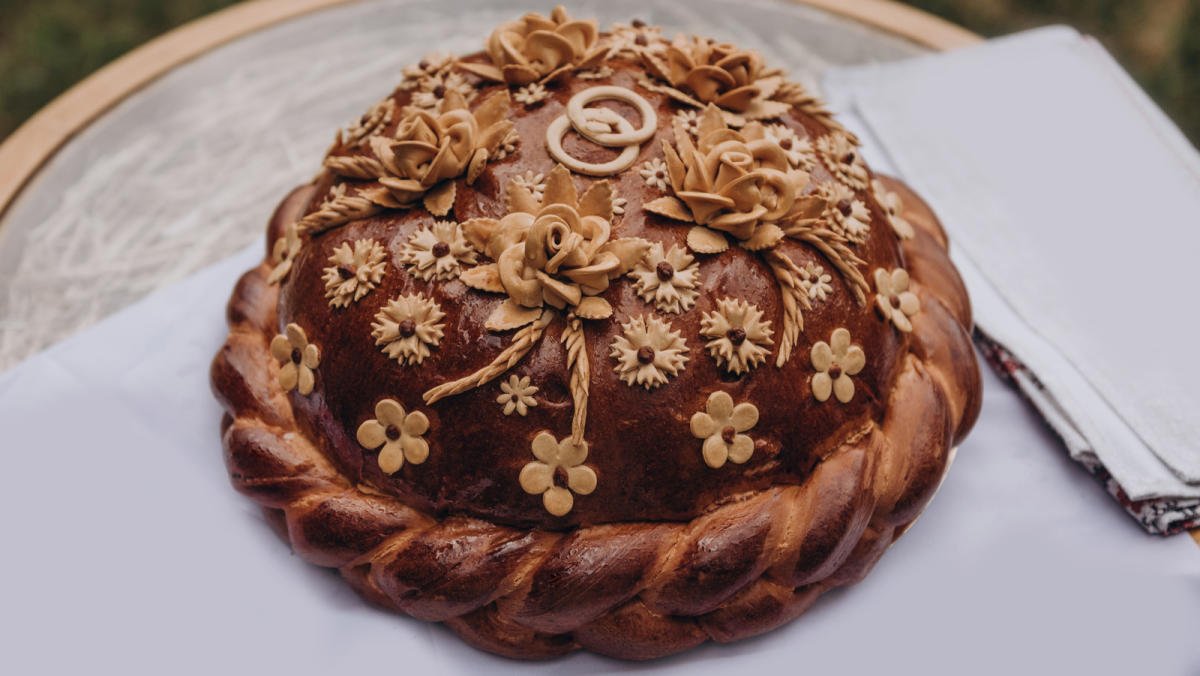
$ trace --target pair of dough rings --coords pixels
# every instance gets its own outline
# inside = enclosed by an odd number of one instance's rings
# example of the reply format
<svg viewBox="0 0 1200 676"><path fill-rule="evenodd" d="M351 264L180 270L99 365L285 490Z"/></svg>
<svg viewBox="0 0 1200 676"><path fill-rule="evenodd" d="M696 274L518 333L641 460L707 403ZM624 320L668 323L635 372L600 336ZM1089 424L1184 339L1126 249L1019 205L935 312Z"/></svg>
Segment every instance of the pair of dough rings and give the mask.
<svg viewBox="0 0 1200 676"><path fill-rule="evenodd" d="M612 175L631 166L638 156L640 144L651 138L657 129L657 115L650 103L640 95L626 88L608 85L589 88L573 96L568 102L566 113L555 119L547 128L547 145L549 153L558 161L574 172L594 176ZM561 142L569 129L573 129L583 137L601 146L623 148L616 158L604 163L590 163L579 160L566 153ZM625 118L608 108L586 108L589 103L607 99L619 101L637 108L642 119L640 128L636 128Z"/></svg>

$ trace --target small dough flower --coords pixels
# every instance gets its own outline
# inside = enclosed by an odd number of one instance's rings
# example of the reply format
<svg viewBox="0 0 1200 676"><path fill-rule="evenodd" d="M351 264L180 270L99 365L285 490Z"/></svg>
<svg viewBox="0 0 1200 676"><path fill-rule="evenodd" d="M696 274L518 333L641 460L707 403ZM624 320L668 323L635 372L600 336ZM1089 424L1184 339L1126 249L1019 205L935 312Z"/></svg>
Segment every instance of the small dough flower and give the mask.
<svg viewBox="0 0 1200 676"><path fill-rule="evenodd" d="M665 191L668 187L668 169L664 160L660 158L653 158L643 163L639 171L648 186Z"/></svg>
<svg viewBox="0 0 1200 676"><path fill-rule="evenodd" d="M842 403L848 403L854 396L855 386L850 376L858 374L865 365L865 353L859 346L851 345L851 334L846 328L838 328L832 334L830 342L818 341L811 350L812 364L817 373L811 377L811 385L814 396L818 401L823 402L829 399L831 392Z"/></svg>
<svg viewBox="0 0 1200 676"><path fill-rule="evenodd" d="M427 281L434 279L445 280L452 279L460 275L462 264L476 264L477 254L465 238L458 223L450 221L435 221L433 225L419 229L410 237L399 257L401 262L409 265L409 272L413 277Z"/></svg>
<svg viewBox="0 0 1200 676"><path fill-rule="evenodd" d="M386 271L385 250L381 244L371 239L360 239L351 244L347 242L336 248L328 260L331 266L324 268L323 275L326 291L326 298L330 298L330 305L334 307L346 307L362 298L373 290L382 280Z"/></svg>
<svg viewBox="0 0 1200 676"><path fill-rule="evenodd" d="M727 392L717 391L710 395L706 404L706 412L698 412L692 416L690 424L691 431L696 438L704 439L701 455L708 466L715 469L723 466L727 460L739 464L747 462L753 454L754 442L746 435L741 433L752 429L758 421L759 413L753 404L746 402L734 406L733 399Z"/></svg>
<svg viewBox="0 0 1200 676"><path fill-rule="evenodd" d="M429 445L422 437L428 430L430 425L427 417L419 411L406 413L402 405L393 399L384 399L377 403L375 409L376 418L363 422L357 430L356 437L359 443L369 451L379 449L378 462L380 469L388 475L394 474L407 462L421 465L429 455Z"/></svg>
<svg viewBox="0 0 1200 676"><path fill-rule="evenodd" d="M909 318L920 312L920 299L909 289L909 274L902 268L898 268L889 273L882 269L876 269L874 273L876 288L875 307L884 319L890 321L902 332L909 332L913 329Z"/></svg>
<svg viewBox="0 0 1200 676"><path fill-rule="evenodd" d="M614 197L612 201L612 212L614 215L623 215L625 212L625 208L627 204L627 200L622 197Z"/></svg>
<svg viewBox="0 0 1200 676"><path fill-rule="evenodd" d="M527 189L538 202L542 202L547 183L546 175L542 173L536 173L532 170L528 170L523 174L518 174L511 179L511 184Z"/></svg>
<svg viewBox="0 0 1200 676"><path fill-rule="evenodd" d="M646 255L628 275L634 280L634 289L645 302L654 304L660 311L678 314L690 310L696 301L699 272L699 265L685 249L673 245L665 254L663 245L657 242L652 244Z"/></svg>
<svg viewBox="0 0 1200 676"><path fill-rule="evenodd" d="M421 109L433 111L439 111L448 91L453 91L461 95L463 99L469 103L479 91L461 74L456 72L446 72L438 74L431 75L421 79L418 84L418 90L413 95L411 101L414 106Z"/></svg>
<svg viewBox="0 0 1200 676"><path fill-rule="evenodd" d="M418 63L405 66L402 70L404 78L400 88L405 90L415 88L424 80L430 77L444 73L452 67L455 60L453 54L436 52L428 52Z"/></svg>
<svg viewBox="0 0 1200 676"><path fill-rule="evenodd" d="M697 137L700 132L700 117L694 109L684 109L677 112L675 116L678 122L680 127L693 137Z"/></svg>
<svg viewBox="0 0 1200 676"><path fill-rule="evenodd" d="M729 298L718 300L717 309L712 313L704 312L701 321L700 334L711 339L705 344L711 356L728 371L735 374L745 373L764 362L767 354L766 346L772 345L770 322L762 320L762 311L756 306L745 301Z"/></svg>
<svg viewBox="0 0 1200 676"><path fill-rule="evenodd" d="M871 214L866 205L853 190L839 183L826 183L818 186L817 193L826 200L827 206L826 215L834 231L853 243L860 244L865 242L870 232Z"/></svg>
<svg viewBox="0 0 1200 676"><path fill-rule="evenodd" d="M818 155L834 177L855 191L864 190L869 186L870 175L858 149L852 140L845 133L833 132L816 139L815 145Z"/></svg>
<svg viewBox="0 0 1200 676"><path fill-rule="evenodd" d="M518 132L514 129L510 129L505 136L492 156L491 159L498 161L515 152L520 140Z"/></svg>
<svg viewBox="0 0 1200 676"><path fill-rule="evenodd" d="M903 218L903 202L898 194L887 189L883 182L875 178L872 182L872 188L876 199L886 212L893 230L900 239L912 239L915 234L912 224Z"/></svg>
<svg viewBox="0 0 1200 676"><path fill-rule="evenodd" d="M534 82L521 87L513 94L513 100L528 107L532 107L546 100L550 95L548 90L543 84Z"/></svg>
<svg viewBox="0 0 1200 676"><path fill-rule="evenodd" d="M540 432L532 442L532 453L538 459L525 464L519 475L519 484L526 493L533 495L541 494L545 509L554 516L563 516L571 511L574 501L573 494L586 495L593 492L597 484L597 478L592 468L582 465L588 456L588 445L586 441L575 444L569 436L558 442L550 432Z"/></svg>
<svg viewBox="0 0 1200 676"><path fill-rule="evenodd" d="M652 315L633 318L622 326L623 334L615 337L609 354L617 360L615 370L619 378L629 386L642 385L649 391L665 384L669 378L682 371L687 360L687 346L681 334L673 330L670 324Z"/></svg>
<svg viewBox="0 0 1200 676"><path fill-rule="evenodd" d="M817 158L811 143L807 138L800 139L792 129L782 124L765 125L766 137L775 141L784 152L792 168L810 172L815 166Z"/></svg>
<svg viewBox="0 0 1200 676"><path fill-rule="evenodd" d="M430 347L438 347L444 334L444 325L441 321L446 315L435 302L419 293L395 297L375 315L372 336L388 357L396 359L401 365L419 364L430 355Z"/></svg>
<svg viewBox="0 0 1200 676"><path fill-rule="evenodd" d="M823 301L827 299L828 294L832 292L832 287L830 283L832 279L831 275L827 274L822 266L808 262L801 271L802 277L801 286L810 300Z"/></svg>
<svg viewBox="0 0 1200 676"><path fill-rule="evenodd" d="M537 401L532 395L538 392L539 388L531 385L529 376L520 377L511 374L507 382L501 382L500 387L502 394L496 398L497 403L502 404L504 416L511 415L514 411L522 416L527 416L528 408L537 406Z"/></svg>
<svg viewBox="0 0 1200 676"><path fill-rule="evenodd" d="M307 395L312 392L315 382L314 370L319 366L319 351L316 345L309 343L304 331L297 323L289 323L285 329L285 333L274 337L270 345L270 351L273 357L280 362L281 366L278 376L278 382L286 392L296 388L301 395Z"/></svg>

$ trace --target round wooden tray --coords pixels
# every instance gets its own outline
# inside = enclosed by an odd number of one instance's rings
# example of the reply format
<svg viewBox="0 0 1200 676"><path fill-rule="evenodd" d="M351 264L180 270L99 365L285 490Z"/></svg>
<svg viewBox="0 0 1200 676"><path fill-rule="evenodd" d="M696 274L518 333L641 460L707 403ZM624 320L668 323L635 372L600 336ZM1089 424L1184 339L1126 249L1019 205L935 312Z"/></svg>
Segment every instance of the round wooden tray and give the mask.
<svg viewBox="0 0 1200 676"><path fill-rule="evenodd" d="M546 3L512 0L479 3L460 0L252 0L189 23L119 58L54 100L0 145L0 270L0 348L0 370L161 287L256 240L278 197L312 174L335 129L354 118L399 80L399 68L437 47L459 53L477 50L493 25ZM897 59L978 42L974 33L890 0L669 0L648 6L643 0L566 1L573 15L599 17L603 25L637 16L675 31L711 34L756 47L810 86L824 67Z"/></svg>

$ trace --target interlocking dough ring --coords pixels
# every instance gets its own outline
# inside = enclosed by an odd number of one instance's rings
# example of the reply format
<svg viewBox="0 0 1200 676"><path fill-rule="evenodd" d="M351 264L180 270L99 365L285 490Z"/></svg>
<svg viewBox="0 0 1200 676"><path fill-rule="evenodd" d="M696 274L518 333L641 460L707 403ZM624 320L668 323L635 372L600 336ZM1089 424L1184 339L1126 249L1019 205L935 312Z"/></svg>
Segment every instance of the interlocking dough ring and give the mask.
<svg viewBox="0 0 1200 676"><path fill-rule="evenodd" d="M594 176L605 176L619 172L631 166L637 157L640 144L652 137L657 129L657 115L650 103L640 95L626 88L614 86L598 86L589 88L576 94L569 100L565 114L555 119L547 128L547 145L549 153L558 161L576 173ZM601 146L623 148L621 154L611 161L600 164L583 162L567 154L562 146L562 141L570 126L583 137ZM621 101L637 108L642 119L641 126L636 129L622 116L607 108L586 108L586 104L605 99ZM614 125L618 131L611 131Z"/></svg>
<svg viewBox="0 0 1200 676"><path fill-rule="evenodd" d="M624 146L641 144L653 136L657 128L657 115L650 103L637 93L622 87L608 85L589 88L573 96L567 104L566 115L580 134L597 144L610 147ZM642 120L641 127L636 130L631 129L620 133L606 132L597 132L585 128L585 106L590 103L607 99L620 101L637 108Z"/></svg>
<svg viewBox="0 0 1200 676"><path fill-rule="evenodd" d="M581 122L577 126L565 115L560 116L548 125L546 134L548 153L573 172L593 176L608 176L624 170L636 161L639 151L639 144L625 145L619 156L605 163L590 163L579 160L566 153L561 142L571 126L587 139L589 135L584 133L588 123L596 122L608 125L616 125L619 133L612 136L632 134L635 130L630 122L612 110L605 108L583 109ZM600 135L595 130L587 129L591 135Z"/></svg>

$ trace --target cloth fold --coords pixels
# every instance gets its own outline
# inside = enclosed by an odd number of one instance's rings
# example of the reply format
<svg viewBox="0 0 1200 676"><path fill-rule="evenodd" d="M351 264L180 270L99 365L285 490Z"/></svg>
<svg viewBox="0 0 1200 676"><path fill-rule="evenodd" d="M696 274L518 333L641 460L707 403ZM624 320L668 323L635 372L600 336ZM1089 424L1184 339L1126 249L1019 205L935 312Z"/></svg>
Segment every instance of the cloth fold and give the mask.
<svg viewBox="0 0 1200 676"><path fill-rule="evenodd" d="M953 256L971 293L982 346L1064 442L1071 456L1099 477L1148 531L1170 534L1197 524L1200 514L1200 363L1191 357L1200 323L1191 307L1192 269L1200 244L1200 155L1096 42L1068 28L1054 27L1012 36L967 49L895 63L826 71L822 84L834 110L846 111L872 146L864 152L876 167L889 166L932 204L952 236Z"/></svg>

